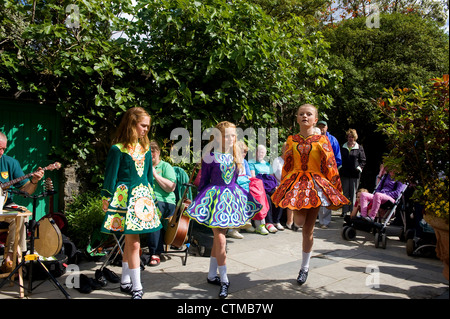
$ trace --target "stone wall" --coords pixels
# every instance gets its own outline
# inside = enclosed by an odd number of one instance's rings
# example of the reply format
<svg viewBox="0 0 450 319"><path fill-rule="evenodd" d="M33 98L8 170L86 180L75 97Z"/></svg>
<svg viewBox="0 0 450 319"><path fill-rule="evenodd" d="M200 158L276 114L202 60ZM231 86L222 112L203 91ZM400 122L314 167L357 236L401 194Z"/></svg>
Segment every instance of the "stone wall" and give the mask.
<svg viewBox="0 0 450 319"><path fill-rule="evenodd" d="M63 177L62 191L59 193L62 194L62 198L60 198L60 209L64 210L67 204L73 201L73 196L79 195L81 184L77 177L76 170L77 172L77 165L70 165L64 168Z"/></svg>

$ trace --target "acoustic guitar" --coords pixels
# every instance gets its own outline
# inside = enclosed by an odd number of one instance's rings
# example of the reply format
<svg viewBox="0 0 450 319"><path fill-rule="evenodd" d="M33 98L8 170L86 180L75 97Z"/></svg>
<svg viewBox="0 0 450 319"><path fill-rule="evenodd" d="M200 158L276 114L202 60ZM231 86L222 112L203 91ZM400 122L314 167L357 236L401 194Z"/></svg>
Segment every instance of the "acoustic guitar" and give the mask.
<svg viewBox="0 0 450 319"><path fill-rule="evenodd" d="M8 196L7 190L10 186L15 184L27 178L31 177L34 173L38 172L38 170L35 170L37 171L28 174L5 183L0 183L0 194L4 194L2 195L5 196L4 203L6 203ZM52 171L53 170L57 170L61 168L61 164L58 162L54 162L56 163L51 164L44 168L43 169L44 171L48 170Z"/></svg>
<svg viewBox="0 0 450 319"><path fill-rule="evenodd" d="M188 216L184 215L184 213L191 203L191 200L187 198L187 196L189 189L192 185L192 181L196 170L200 164L197 164L194 169L190 177L189 182L186 186L184 190L182 198L178 202L175 212L169 220L168 226L166 231L164 240L166 245L170 245L179 248L187 241L187 235L189 227L190 219Z"/></svg>
<svg viewBox="0 0 450 319"><path fill-rule="evenodd" d="M49 198L49 214L46 215L39 220L37 229L38 233L35 239L34 245L36 250L38 254L44 257L50 257L54 256L60 252L63 244L62 235L60 230L56 223L51 217L53 213L53 193ZM53 192L53 184L51 179L47 178L45 182L45 188L47 192Z"/></svg>

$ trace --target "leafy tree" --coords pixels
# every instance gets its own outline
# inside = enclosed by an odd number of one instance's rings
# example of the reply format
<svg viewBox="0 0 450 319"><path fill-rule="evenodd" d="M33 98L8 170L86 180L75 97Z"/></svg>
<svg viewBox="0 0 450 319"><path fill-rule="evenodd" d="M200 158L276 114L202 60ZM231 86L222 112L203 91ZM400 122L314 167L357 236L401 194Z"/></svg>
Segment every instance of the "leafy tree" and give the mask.
<svg viewBox="0 0 450 319"><path fill-rule="evenodd" d="M92 177L91 172L98 171L99 167L93 153L102 152L103 142L108 141L108 129L114 122L117 114L132 105L132 93L126 94L127 90L125 76L130 68L127 57L131 51L125 47L123 41L111 38L114 32L123 29L128 21L118 18L121 13L129 11L131 1L126 0L100 1L35 1L31 3L8 0L1 5L0 15L2 30L0 35L1 53L0 76L3 80L3 96L11 96L17 99L32 99L42 103L54 104L63 117L65 126L62 148L54 151L65 163L79 160L85 174L80 175ZM71 25L69 5L77 4L79 25Z"/></svg>
<svg viewBox="0 0 450 319"><path fill-rule="evenodd" d="M386 87L410 87L414 84L423 85L430 79L448 73L449 66L448 55L448 36L439 26L436 22L424 19L416 15L398 14L380 14L380 27L371 29L366 26L366 17L361 17L343 21L339 24L324 30L325 39L330 42L332 55L332 64L330 68L341 69L344 75L343 80L336 90L331 92L335 107L330 109L327 113L330 129L341 143L345 142L345 131L350 127L356 129L360 137L358 141L364 145L372 166L368 166L372 171L367 170L363 177L376 174L385 148L384 137L380 134L374 133L376 129L376 120L374 116L377 110L374 102L380 95ZM371 188L374 180L369 177L367 183Z"/></svg>
<svg viewBox="0 0 450 319"><path fill-rule="evenodd" d="M338 22L339 20L358 17L366 17L374 13L375 8L381 13L396 13L417 15L424 19L433 20L443 27L448 17L448 1L444 0L339 0L327 9L327 13L323 16L328 17L327 21L335 22L336 18ZM335 16L333 21L332 15Z"/></svg>
<svg viewBox="0 0 450 319"><path fill-rule="evenodd" d="M331 106L331 99L324 88L336 86L340 79L339 72L328 68L328 46L319 32L306 33L302 18L293 17L286 23L282 23L268 15L258 6L242 1L209 0L205 1L185 0L137 1L133 7L130 0L115 0L107 2L95 0L34 2L30 4L7 0L0 7L1 32L0 37L1 52L0 75L2 96L33 99L41 103L53 103L65 120L64 145L54 151L66 162L79 162L82 176L94 183L101 182L104 159L109 146L112 129L116 127L120 114L131 106L142 106L150 112L153 122L152 135L158 139L167 139L172 129L183 126L192 130L192 120L201 119L203 128L214 126L220 120L232 120L242 127L292 127L294 110L302 103L309 102L317 104L324 110ZM71 4L76 4L79 20L73 20L74 12L66 11ZM280 142L288 134L288 130L280 132Z"/></svg>
<svg viewBox="0 0 450 319"><path fill-rule="evenodd" d="M293 16L302 17L305 21L306 24L314 25L323 18L322 13L327 11L327 9L331 6L332 2L331 0L250 0L250 2L257 4L268 14L282 21L289 20Z"/></svg>
<svg viewBox="0 0 450 319"><path fill-rule="evenodd" d="M345 21L336 28L330 28L324 31L326 39L330 41L333 54L333 66L344 71L344 80L333 96L339 108L339 113L344 113L350 125L366 120L374 108L372 99L376 99L385 87L408 87L414 83L423 84L430 79L448 71L448 36L435 23L413 16L398 14L385 14L381 16L379 29L369 29L365 24L365 18L358 18Z"/></svg>
<svg viewBox="0 0 450 319"><path fill-rule="evenodd" d="M449 204L448 200L449 190L450 159L449 146L449 78L448 74L440 78L433 79L424 86L413 86L409 88L392 88L386 89L383 95L378 99L377 104L380 113L378 128L387 138L388 150L384 160L388 168L396 171L396 178L409 183L416 188L412 198L424 205L426 214L432 216L443 218L448 226L449 220Z"/></svg>
<svg viewBox="0 0 450 319"><path fill-rule="evenodd" d="M154 78L154 86L145 88L153 91L148 102L157 113L160 108L180 116L178 122L175 116L164 121L163 125L190 127L192 119L203 119L206 127L212 127L219 119L229 119L245 126L268 127L281 124L277 119L283 121L283 115L279 113L280 108L287 109L289 113L305 100L319 99L328 100L323 96L316 93L316 87L322 87L338 77L334 71L328 69L325 60L328 56L326 45L321 35L316 33L306 37L301 18L293 17L289 23L281 24L266 14L260 8L243 1L228 2L219 0L198 2L194 1L169 1L147 4L143 3L138 13L139 20L127 34L136 48L141 60L135 64L150 78Z"/></svg>

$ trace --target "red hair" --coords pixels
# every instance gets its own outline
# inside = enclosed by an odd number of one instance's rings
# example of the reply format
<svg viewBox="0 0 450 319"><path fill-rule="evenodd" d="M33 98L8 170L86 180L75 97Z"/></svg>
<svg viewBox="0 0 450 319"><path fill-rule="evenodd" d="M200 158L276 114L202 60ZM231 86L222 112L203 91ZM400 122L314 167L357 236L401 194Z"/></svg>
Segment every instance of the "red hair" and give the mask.
<svg viewBox="0 0 450 319"><path fill-rule="evenodd" d="M136 129L138 124L143 118L148 117L150 118L150 124L151 122L151 117L146 110L141 107L134 107L129 109L125 112L119 125L116 131L115 136L113 140L113 144L121 143L126 148L134 143L139 142L144 149L148 151L150 142L147 134L142 138L138 138L137 130Z"/></svg>

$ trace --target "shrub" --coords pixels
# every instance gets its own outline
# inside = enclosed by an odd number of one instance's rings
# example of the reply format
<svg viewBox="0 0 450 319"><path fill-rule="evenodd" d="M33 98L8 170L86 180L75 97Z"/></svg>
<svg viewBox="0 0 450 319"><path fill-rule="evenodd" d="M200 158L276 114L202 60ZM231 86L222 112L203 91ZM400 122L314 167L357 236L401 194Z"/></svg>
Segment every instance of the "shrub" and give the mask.
<svg viewBox="0 0 450 319"><path fill-rule="evenodd" d="M105 214L102 208L102 202L100 194L92 192L87 192L74 197L74 201L68 205L65 213L69 224L68 231L68 235L78 248L85 248L90 242L91 236L95 231L100 229Z"/></svg>
<svg viewBox="0 0 450 319"><path fill-rule="evenodd" d="M401 89L386 89L383 97L379 99L377 104L381 114L378 130L382 131L387 137L389 153L384 157L385 166L389 169L396 171L396 177L403 182L408 182L415 187L415 192L412 198L425 206L425 213L442 218L448 223L449 219L449 207L448 203L449 189L449 104L449 76L444 74L443 78L432 79L427 86L416 86L411 89L407 88Z"/></svg>

